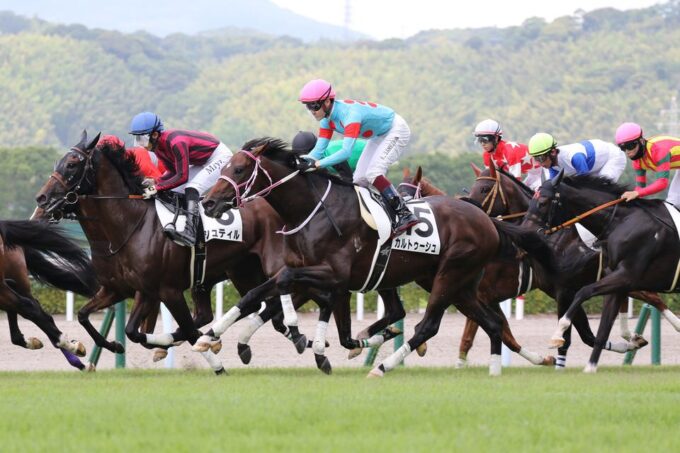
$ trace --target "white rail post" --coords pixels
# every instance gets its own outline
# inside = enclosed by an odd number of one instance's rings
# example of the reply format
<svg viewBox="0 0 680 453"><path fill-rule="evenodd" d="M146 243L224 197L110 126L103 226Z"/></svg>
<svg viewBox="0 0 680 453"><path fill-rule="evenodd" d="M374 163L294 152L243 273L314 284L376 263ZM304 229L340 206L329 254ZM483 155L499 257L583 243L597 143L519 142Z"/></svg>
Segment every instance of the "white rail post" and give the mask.
<svg viewBox="0 0 680 453"><path fill-rule="evenodd" d="M74 317L74 293L70 291L66 291L66 321L73 321Z"/></svg>
<svg viewBox="0 0 680 453"><path fill-rule="evenodd" d="M518 320L522 320L524 317L524 307L525 299L523 295L516 297L515 302L515 319Z"/></svg>
<svg viewBox="0 0 680 453"><path fill-rule="evenodd" d="M215 319L217 320L221 318L223 314L223 302L224 286L224 282L219 282L216 286L216 304Z"/></svg>
<svg viewBox="0 0 680 453"><path fill-rule="evenodd" d="M509 348L503 343L501 354L502 366L506 367L510 366L511 362L511 352ZM501 309L505 315L508 320L511 316L511 299L508 299L500 304Z"/></svg>
<svg viewBox="0 0 680 453"><path fill-rule="evenodd" d="M376 318L381 320L384 316L385 310L384 303L381 297L378 295L377 301L376 314Z"/></svg>
<svg viewBox="0 0 680 453"><path fill-rule="evenodd" d="M634 315L634 308L633 304L634 302L633 298L629 297L628 300L628 310L627 317L630 319L632 319Z"/></svg>

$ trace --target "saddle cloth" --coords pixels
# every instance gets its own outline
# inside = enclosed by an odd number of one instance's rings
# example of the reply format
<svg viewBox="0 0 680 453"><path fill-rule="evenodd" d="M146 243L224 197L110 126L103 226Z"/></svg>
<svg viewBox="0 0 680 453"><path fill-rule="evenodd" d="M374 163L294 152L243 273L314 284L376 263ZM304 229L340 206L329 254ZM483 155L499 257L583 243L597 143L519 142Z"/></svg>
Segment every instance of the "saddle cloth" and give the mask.
<svg viewBox="0 0 680 453"><path fill-rule="evenodd" d="M233 209L226 212L219 218L210 217L206 215L202 204L198 204L205 237L205 241L216 240L224 240L229 241L242 242L243 230L242 220L239 210ZM173 222L175 214L167 205L156 199L155 202L156 210L159 220L164 228ZM177 218L175 225L176 231L183 231L186 224L186 215L182 213Z"/></svg>

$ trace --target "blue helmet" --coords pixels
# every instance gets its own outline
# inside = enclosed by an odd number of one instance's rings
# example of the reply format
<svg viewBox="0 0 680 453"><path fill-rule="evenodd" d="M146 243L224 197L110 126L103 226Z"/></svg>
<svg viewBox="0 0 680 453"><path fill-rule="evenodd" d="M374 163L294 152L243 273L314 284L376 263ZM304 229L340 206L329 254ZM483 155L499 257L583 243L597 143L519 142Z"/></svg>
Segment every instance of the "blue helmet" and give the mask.
<svg viewBox="0 0 680 453"><path fill-rule="evenodd" d="M164 129L161 119L155 113L149 112L143 112L136 115L132 120L130 126L130 134L137 135L150 134L154 132L162 132Z"/></svg>

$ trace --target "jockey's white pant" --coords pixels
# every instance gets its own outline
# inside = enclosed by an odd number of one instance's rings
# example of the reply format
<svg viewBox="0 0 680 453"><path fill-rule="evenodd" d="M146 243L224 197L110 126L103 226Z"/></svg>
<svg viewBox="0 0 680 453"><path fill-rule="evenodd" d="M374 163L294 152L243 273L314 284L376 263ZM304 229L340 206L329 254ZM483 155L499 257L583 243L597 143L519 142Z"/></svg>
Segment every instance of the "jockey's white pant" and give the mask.
<svg viewBox="0 0 680 453"><path fill-rule="evenodd" d="M625 170L627 163L627 155L616 148L615 152L610 152L608 159L598 173L599 176L606 177L616 183Z"/></svg>
<svg viewBox="0 0 680 453"><path fill-rule="evenodd" d="M405 152L410 139L410 130L405 120L400 115L395 114L391 129L384 135L372 138L367 142L359 160L358 160L353 179L356 184L363 186L373 183L376 177L386 174L389 167L395 163Z"/></svg>
<svg viewBox="0 0 680 453"><path fill-rule="evenodd" d="M216 183L219 178L222 167L228 163L233 154L225 144L220 143L206 163L202 165L190 165L189 172L188 182L173 189L174 192L184 193L187 188L193 188L197 190L199 194L202 194L211 188Z"/></svg>

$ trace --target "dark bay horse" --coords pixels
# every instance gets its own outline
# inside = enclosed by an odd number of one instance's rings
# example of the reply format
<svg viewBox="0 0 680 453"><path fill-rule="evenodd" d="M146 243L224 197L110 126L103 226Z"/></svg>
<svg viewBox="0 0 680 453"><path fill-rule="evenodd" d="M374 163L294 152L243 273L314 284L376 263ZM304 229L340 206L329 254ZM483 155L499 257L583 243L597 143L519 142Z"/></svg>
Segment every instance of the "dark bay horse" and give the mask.
<svg viewBox="0 0 680 453"><path fill-rule="evenodd" d="M163 235L153 202L129 197L142 192L139 169L133 157L126 155L123 148L112 144L97 147L98 136L90 142L84 133L80 142L61 158L54 173L38 193L37 202L46 214L66 206L72 206L91 246L94 265L102 287L92 299L79 311L79 320L98 345L117 352L121 349L116 343L107 342L90 323L88 317L91 312L108 307L118 301L138 295L139 303L130 315L126 332L131 341L147 344L169 345L176 341L187 340L192 344L200 334L196 327L211 321L210 289L218 282L230 278L237 290L244 293L265 280L282 266L282 261L277 262L278 244L272 244L270 231L279 225L268 214L273 212L264 201L242 211L244 242L208 241L205 283L199 288L192 288L197 312L193 320L182 293L190 286L190 249L174 244ZM143 335L137 331L142 320L154 312L160 299L164 302L179 325L179 331L173 334ZM223 368L212 351L206 351L204 356L214 370L221 373ZM296 347L300 350L306 346L306 338L298 334ZM273 259L260 260L265 254ZM249 314L241 313L239 319ZM276 308L278 304L267 304Z"/></svg>
<svg viewBox="0 0 680 453"><path fill-rule="evenodd" d="M285 237L284 261L286 266L276 276L260 287L248 293L244 299L257 299L267 296L293 293L301 288L311 287L333 292L333 303L347 303L340 296L350 290L360 290L369 272L377 245L377 233L367 225L361 217L354 186L341 181L324 170L300 174L297 169L298 155L288 150L281 140L266 138L249 141L222 170L221 178L202 201L208 214L218 216L226 210L239 206L247 196L265 196L289 228L297 232ZM501 320L497 313L479 304L475 296L485 263L501 252L501 239L489 217L473 205L447 197L431 197L426 200L431 206L439 228L441 247L440 255L429 255L393 250L378 289L395 288L413 280L431 294L423 320L417 325L415 335L389 357L370 372L369 376L382 376L397 365L413 350L436 334L446 308L453 304L467 316L476 320L489 335L491 342L491 356L490 375L500 375ZM348 332L339 332L342 339Z"/></svg>
<svg viewBox="0 0 680 453"><path fill-rule="evenodd" d="M484 269L484 274L479 285L477 296L480 303L488 306L497 311L503 322L503 342L509 349L525 358L535 365L555 365L555 358L551 356L544 357L521 346L514 337L504 314L499 308L499 303L509 298L516 296L521 282L516 258L506 256L494 259L487 263ZM434 186L430 181L423 177L422 168L418 167L413 177L406 168L403 174L404 178L398 189L402 196L414 199L431 196L446 195L443 191ZM467 366L467 354L471 348L479 325L471 319L467 318L459 350L459 357L456 363L457 368ZM477 201L472 195L476 191L473 186L470 198L473 202L481 205L481 200Z"/></svg>
<svg viewBox="0 0 680 453"><path fill-rule="evenodd" d="M574 228L562 231L551 238L551 247L561 255L590 253L591 258L575 273L571 273L568 278L558 275L547 266L519 251L517 257L511 259L495 260L487 265L479 290L479 298L484 303L497 303L517 296L533 288L539 288L558 302L558 317L564 313L572 302L574 294L584 285L595 280L600 272L598 255L588 251ZM472 165L477 177L468 197L493 217L502 216L506 222L520 222L526 213L533 191L511 175L494 167L482 171ZM621 353L644 346L646 341L631 334L627 326L627 318L624 313L622 320L622 334L627 342L606 342L605 349ZM593 348L595 337L591 331L585 311L581 309L574 315L574 324L583 342ZM459 361L463 364L472 345L477 328L473 320L467 319L460 346ZM423 196L442 192L422 177L420 169L404 188L413 191L418 187ZM565 342L558 350L557 367L565 367L567 352L571 342L571 328L565 334ZM662 309L665 305L658 295L651 293L635 293L630 296L649 302ZM513 346L506 343L514 352ZM522 279L526 282L523 288Z"/></svg>
<svg viewBox="0 0 680 453"><path fill-rule="evenodd" d="M559 321L557 330L551 340L551 344L559 347L564 341L562 334L569 326L583 302L597 295L611 295L605 299L602 317L591 356L584 372L595 372L601 351L608 337L617 312L631 291L677 292L678 262L680 255L680 241L670 213L661 200L636 200L629 203L620 203L581 219L582 224L597 237L602 247L605 267L602 279L589 283L576 292L572 304ZM544 182L536 197L531 201L524 225L532 228L512 231L502 227L521 244L531 243L541 239L542 233L535 231L554 226L607 202L619 199L626 188L603 178L584 175L564 178L561 172L554 179ZM676 329L680 331L680 320L664 305L658 308ZM565 266L578 267L583 263L584 256L565 257Z"/></svg>
<svg viewBox="0 0 680 453"><path fill-rule="evenodd" d="M79 342L71 340L57 328L52 317L44 311L37 300L32 296L29 273L38 281L63 290L89 296L95 293L98 286L91 263L85 252L59 229L44 224L27 221L0 221L0 309L7 312L11 340L13 344L29 349L39 349L43 346L41 341L33 337L26 339L19 329L17 314L33 322L46 334L53 345L60 349L71 365L81 370L86 367L76 356L85 356L85 347Z"/></svg>

